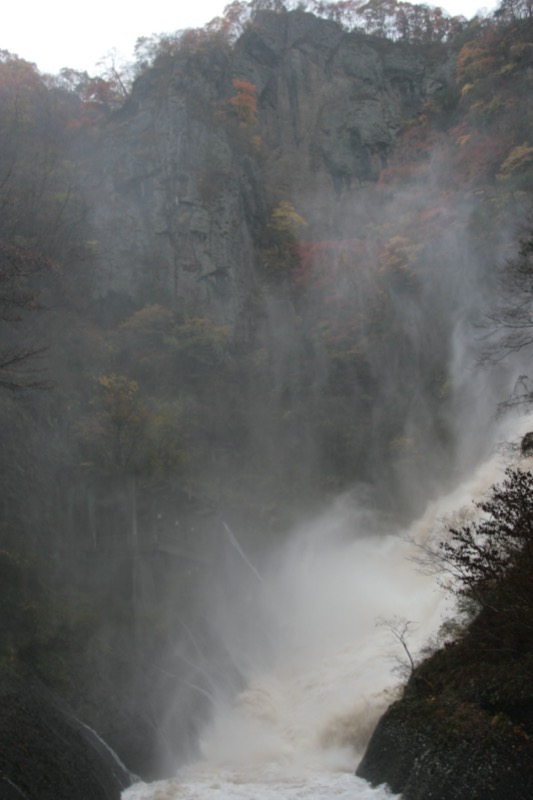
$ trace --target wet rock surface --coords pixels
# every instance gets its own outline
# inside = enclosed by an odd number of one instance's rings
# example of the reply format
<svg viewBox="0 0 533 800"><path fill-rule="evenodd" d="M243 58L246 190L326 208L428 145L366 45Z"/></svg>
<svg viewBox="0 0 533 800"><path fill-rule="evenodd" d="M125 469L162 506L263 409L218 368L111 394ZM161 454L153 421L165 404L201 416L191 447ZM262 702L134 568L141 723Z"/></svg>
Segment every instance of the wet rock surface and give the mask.
<svg viewBox="0 0 533 800"><path fill-rule="evenodd" d="M118 800L122 790L132 783L132 776L115 758L98 737L70 714L70 710L38 683L3 677L0 681L0 797L4 800L74 800Z"/></svg>
<svg viewBox="0 0 533 800"><path fill-rule="evenodd" d="M378 723L356 774L374 785L386 783L393 792L402 794L403 800L526 800L533 796L533 744L525 726L515 724L504 714L492 714L475 704L448 699L440 699L430 696L415 698L411 696L402 699L391 706Z"/></svg>

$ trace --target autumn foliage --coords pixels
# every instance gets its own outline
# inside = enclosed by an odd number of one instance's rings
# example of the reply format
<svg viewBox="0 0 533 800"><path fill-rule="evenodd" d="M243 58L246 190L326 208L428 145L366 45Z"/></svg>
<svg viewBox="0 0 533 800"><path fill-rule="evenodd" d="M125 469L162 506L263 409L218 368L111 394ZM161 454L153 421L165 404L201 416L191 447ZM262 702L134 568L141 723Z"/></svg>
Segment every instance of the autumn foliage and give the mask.
<svg viewBox="0 0 533 800"><path fill-rule="evenodd" d="M239 79L233 79L232 84L237 93L227 101L235 113L241 126L246 127L254 125L257 121L257 108L256 87L253 83Z"/></svg>

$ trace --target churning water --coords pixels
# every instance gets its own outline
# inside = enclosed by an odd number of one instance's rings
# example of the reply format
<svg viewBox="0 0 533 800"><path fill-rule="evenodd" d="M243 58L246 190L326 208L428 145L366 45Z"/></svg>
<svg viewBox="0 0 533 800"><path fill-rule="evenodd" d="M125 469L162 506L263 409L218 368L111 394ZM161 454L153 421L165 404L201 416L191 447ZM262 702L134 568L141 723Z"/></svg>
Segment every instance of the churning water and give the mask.
<svg viewBox="0 0 533 800"><path fill-rule="evenodd" d="M417 564L420 547L442 537L447 518L456 523L474 512L473 502L502 477L503 460L495 455L458 490L429 507L423 517L407 530L382 532L384 523L362 509L354 498L344 498L318 520L301 527L271 560L259 569L241 559L241 579L232 578L213 606L213 624L220 630L235 667L245 680L245 688L229 697L216 690L216 677L211 680L214 715L200 739L202 760L181 770L173 780L134 785L123 793L123 800L190 800L207 797L222 800L311 800L391 798L384 788L373 789L353 775L376 720L395 696L399 664L405 654L390 629L402 627L398 620L411 621L406 642L411 653L417 653L451 610L450 596Z"/></svg>

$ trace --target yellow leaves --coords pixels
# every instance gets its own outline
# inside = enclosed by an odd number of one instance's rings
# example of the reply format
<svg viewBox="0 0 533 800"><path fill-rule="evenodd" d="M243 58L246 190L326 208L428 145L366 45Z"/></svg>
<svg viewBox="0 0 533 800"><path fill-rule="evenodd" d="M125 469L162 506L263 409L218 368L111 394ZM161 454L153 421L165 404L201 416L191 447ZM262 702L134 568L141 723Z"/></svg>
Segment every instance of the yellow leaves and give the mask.
<svg viewBox="0 0 533 800"><path fill-rule="evenodd" d="M487 43L469 42L462 47L457 59L457 77L460 84L470 83L474 83L476 79L488 77L498 67L498 60L491 51Z"/></svg>
<svg viewBox="0 0 533 800"><path fill-rule="evenodd" d="M184 412L181 404L177 402L163 404L152 401L150 409L139 396L139 384L126 376L113 373L98 376L99 397L92 403L97 407L96 419L89 423L81 437L86 439L85 447L93 449L93 460L106 462L121 469L138 471L153 477L165 475L175 470L185 458L183 444Z"/></svg>
<svg viewBox="0 0 533 800"><path fill-rule="evenodd" d="M174 402L158 408L158 412L150 420L145 451L145 457L146 467L153 476L164 476L176 470L186 458L186 453L183 447L184 435L183 436L184 420L183 408L180 403Z"/></svg>
<svg viewBox="0 0 533 800"><path fill-rule="evenodd" d="M403 452L409 451L413 451L415 446L415 441L413 437L409 437L404 435L398 435L389 441L389 446L392 451Z"/></svg>
<svg viewBox="0 0 533 800"><path fill-rule="evenodd" d="M533 147L525 143L514 148L503 162L497 177L501 179L506 179L517 173L530 168L533 164Z"/></svg>
<svg viewBox="0 0 533 800"><path fill-rule="evenodd" d="M118 429L139 429L146 417L146 410L143 403L138 398L139 385L136 380L131 380L125 376L112 373L111 374L98 376L97 381L101 389L100 402L104 413L110 424Z"/></svg>
<svg viewBox="0 0 533 800"><path fill-rule="evenodd" d="M217 326L208 318L195 317L175 328L175 335L173 342L175 349L192 356L196 355L202 362L208 354L212 358L229 344L231 329L228 325Z"/></svg>
<svg viewBox="0 0 533 800"><path fill-rule="evenodd" d="M137 311L120 326L125 331L138 335L143 339L150 341L159 339L170 331L173 321L173 316L171 311L158 304L152 304L144 307Z"/></svg>
<svg viewBox="0 0 533 800"><path fill-rule="evenodd" d="M512 75L516 70L516 65L512 64L505 64L498 72L499 76L503 77L507 77Z"/></svg>
<svg viewBox="0 0 533 800"><path fill-rule="evenodd" d="M282 200L272 213L271 220L269 224L269 228L279 234L286 236L296 236L303 230L308 227L308 223L301 215L297 213L292 203Z"/></svg>
<svg viewBox="0 0 533 800"><path fill-rule="evenodd" d="M216 326L211 319L200 317L194 317L178 327L177 330L178 334L189 339L195 339L201 342L207 342L215 344L227 344L230 334L230 326L226 325L220 326Z"/></svg>
<svg viewBox="0 0 533 800"><path fill-rule="evenodd" d="M266 229L265 244L261 253L263 269L271 277L279 277L287 274L298 265L294 250L295 241L308 226L307 221L297 212L292 203L284 200L272 211L270 219Z"/></svg>
<svg viewBox="0 0 533 800"><path fill-rule="evenodd" d="M394 235L385 243L382 249L380 260L381 269L386 270L410 270L415 263L422 246L413 242L407 237L400 235Z"/></svg>
<svg viewBox="0 0 533 800"><path fill-rule="evenodd" d="M138 382L129 379L122 375L118 375L112 373L107 375L102 375L97 378L98 383L105 391L105 397L110 398L115 397L132 398L138 393Z"/></svg>
<svg viewBox="0 0 533 800"><path fill-rule="evenodd" d="M97 377L97 382L100 388L100 395L97 401L101 409L99 418L103 439L104 450L107 454L107 458L114 464L124 468L130 464L136 451L139 440L147 421L148 413L144 403L138 398L139 384L123 375L111 373Z"/></svg>
<svg viewBox="0 0 533 800"><path fill-rule="evenodd" d="M139 472L153 478L167 475L175 470L185 458L183 443L184 414L182 405L177 402L162 404L151 398L150 408L139 395L139 384L126 376L115 373L101 374L96 380L100 393L93 402L97 412L93 418L89 418L79 430L82 445L89 456L86 465L102 462L122 470Z"/></svg>
<svg viewBox="0 0 533 800"><path fill-rule="evenodd" d="M486 118L492 117L496 117L504 112L504 104L502 99L500 95L496 94L486 103L482 107L483 113Z"/></svg>
<svg viewBox="0 0 533 800"><path fill-rule="evenodd" d="M211 377L214 369L219 369L226 363L228 348L231 342L231 327L226 325L216 325L211 319L200 317L194 317L179 325L174 325L171 335L165 338L164 345L174 356L181 371L190 380L205 380Z"/></svg>

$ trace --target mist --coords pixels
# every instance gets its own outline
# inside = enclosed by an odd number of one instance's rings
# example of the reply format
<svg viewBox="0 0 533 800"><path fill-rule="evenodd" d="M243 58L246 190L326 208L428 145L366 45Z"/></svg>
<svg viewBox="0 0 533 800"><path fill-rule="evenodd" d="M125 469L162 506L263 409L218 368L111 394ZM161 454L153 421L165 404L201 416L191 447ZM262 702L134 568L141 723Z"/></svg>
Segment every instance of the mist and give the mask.
<svg viewBox="0 0 533 800"><path fill-rule="evenodd" d="M233 535L226 540L215 570L201 589L207 621L201 646L190 632L186 634L189 666L189 688L207 697L204 723L198 730L198 748L189 767L181 767L179 782L134 786L124 796L128 798L185 797L194 790L204 791L220 781L223 797L240 797L239 791L251 791L252 786L268 797L268 786L278 796L290 798L294 780L311 798L351 790L344 782L352 773L382 712L398 696L412 667L396 634L400 632L414 664L443 642L438 633L445 622L457 614L454 596L427 563L427 553L447 536L447 529L477 517L476 504L501 477L509 456L496 451L453 491L430 503L421 517L403 529L365 504L365 497L356 491L340 497L319 516L295 528L273 552L252 564ZM500 427L500 437L517 443L532 421L526 418ZM358 796L366 797L365 789L357 785Z"/></svg>
<svg viewBox="0 0 533 800"><path fill-rule="evenodd" d="M492 239L490 253L481 243L473 222L477 203L467 200L452 209L439 207L440 180L448 168L441 155L420 183L394 190L358 187L335 199L331 186L319 196L294 196L295 205L308 221L307 240L326 243L312 252L289 300L286 284L266 286L257 343L267 365L268 389L263 397L250 385L247 412L251 441L282 485L285 481L295 494L289 499L291 526L259 537L242 514L228 508L231 524L221 517L216 526L217 556L208 576L197 587L202 609L198 629L179 638L181 668L188 664L186 684L198 700L190 758L196 765L182 773L185 785L164 784L163 789L135 787L125 797L152 797L157 790L178 798L199 780L210 782L221 774L228 797L238 786L260 781L288 798L291 779L316 781L307 797L321 796L319 773L340 776L352 773L382 712L399 694L410 665L395 634L407 622L406 645L417 663L446 620L457 612L452 596L420 566L421 552L447 535L448 525L476 514L473 506L499 478L528 426L528 419L501 419L497 405L508 396L523 366L520 356L490 370L480 367L487 344L484 321L498 291L494 265L502 262L515 233L512 225ZM339 457L349 489L328 489L317 502L310 491L324 474L330 455L319 440L329 434L321 418L322 406L345 421L347 464ZM383 242L398 235L399 254L384 252ZM171 716L180 717L183 688L173 701ZM248 486L259 504L263 490ZM238 480L249 481L246 465ZM330 218L320 217L329 203Z"/></svg>
<svg viewBox="0 0 533 800"><path fill-rule="evenodd" d="M520 408L505 416L498 412L529 365L525 348L487 365L502 333L487 323L501 302L501 268L517 251L517 227L526 219L532 185L526 50L509 50L504 17L465 24L421 15L403 6L382 24L365 17L363 29L298 10L230 9L211 29L147 39L128 84L109 76L100 83L74 70L52 79L8 52L0 57L0 209L0 326L0 400L3 428L0 562L9 582L0 665L18 675L36 675L142 779L124 798L188 797L216 790L222 798L277 795L334 796L384 797L352 776L378 721L450 617L460 615L445 578L422 568L419 556L447 536L451 521L469 519L473 505L516 459L530 423Z"/></svg>

